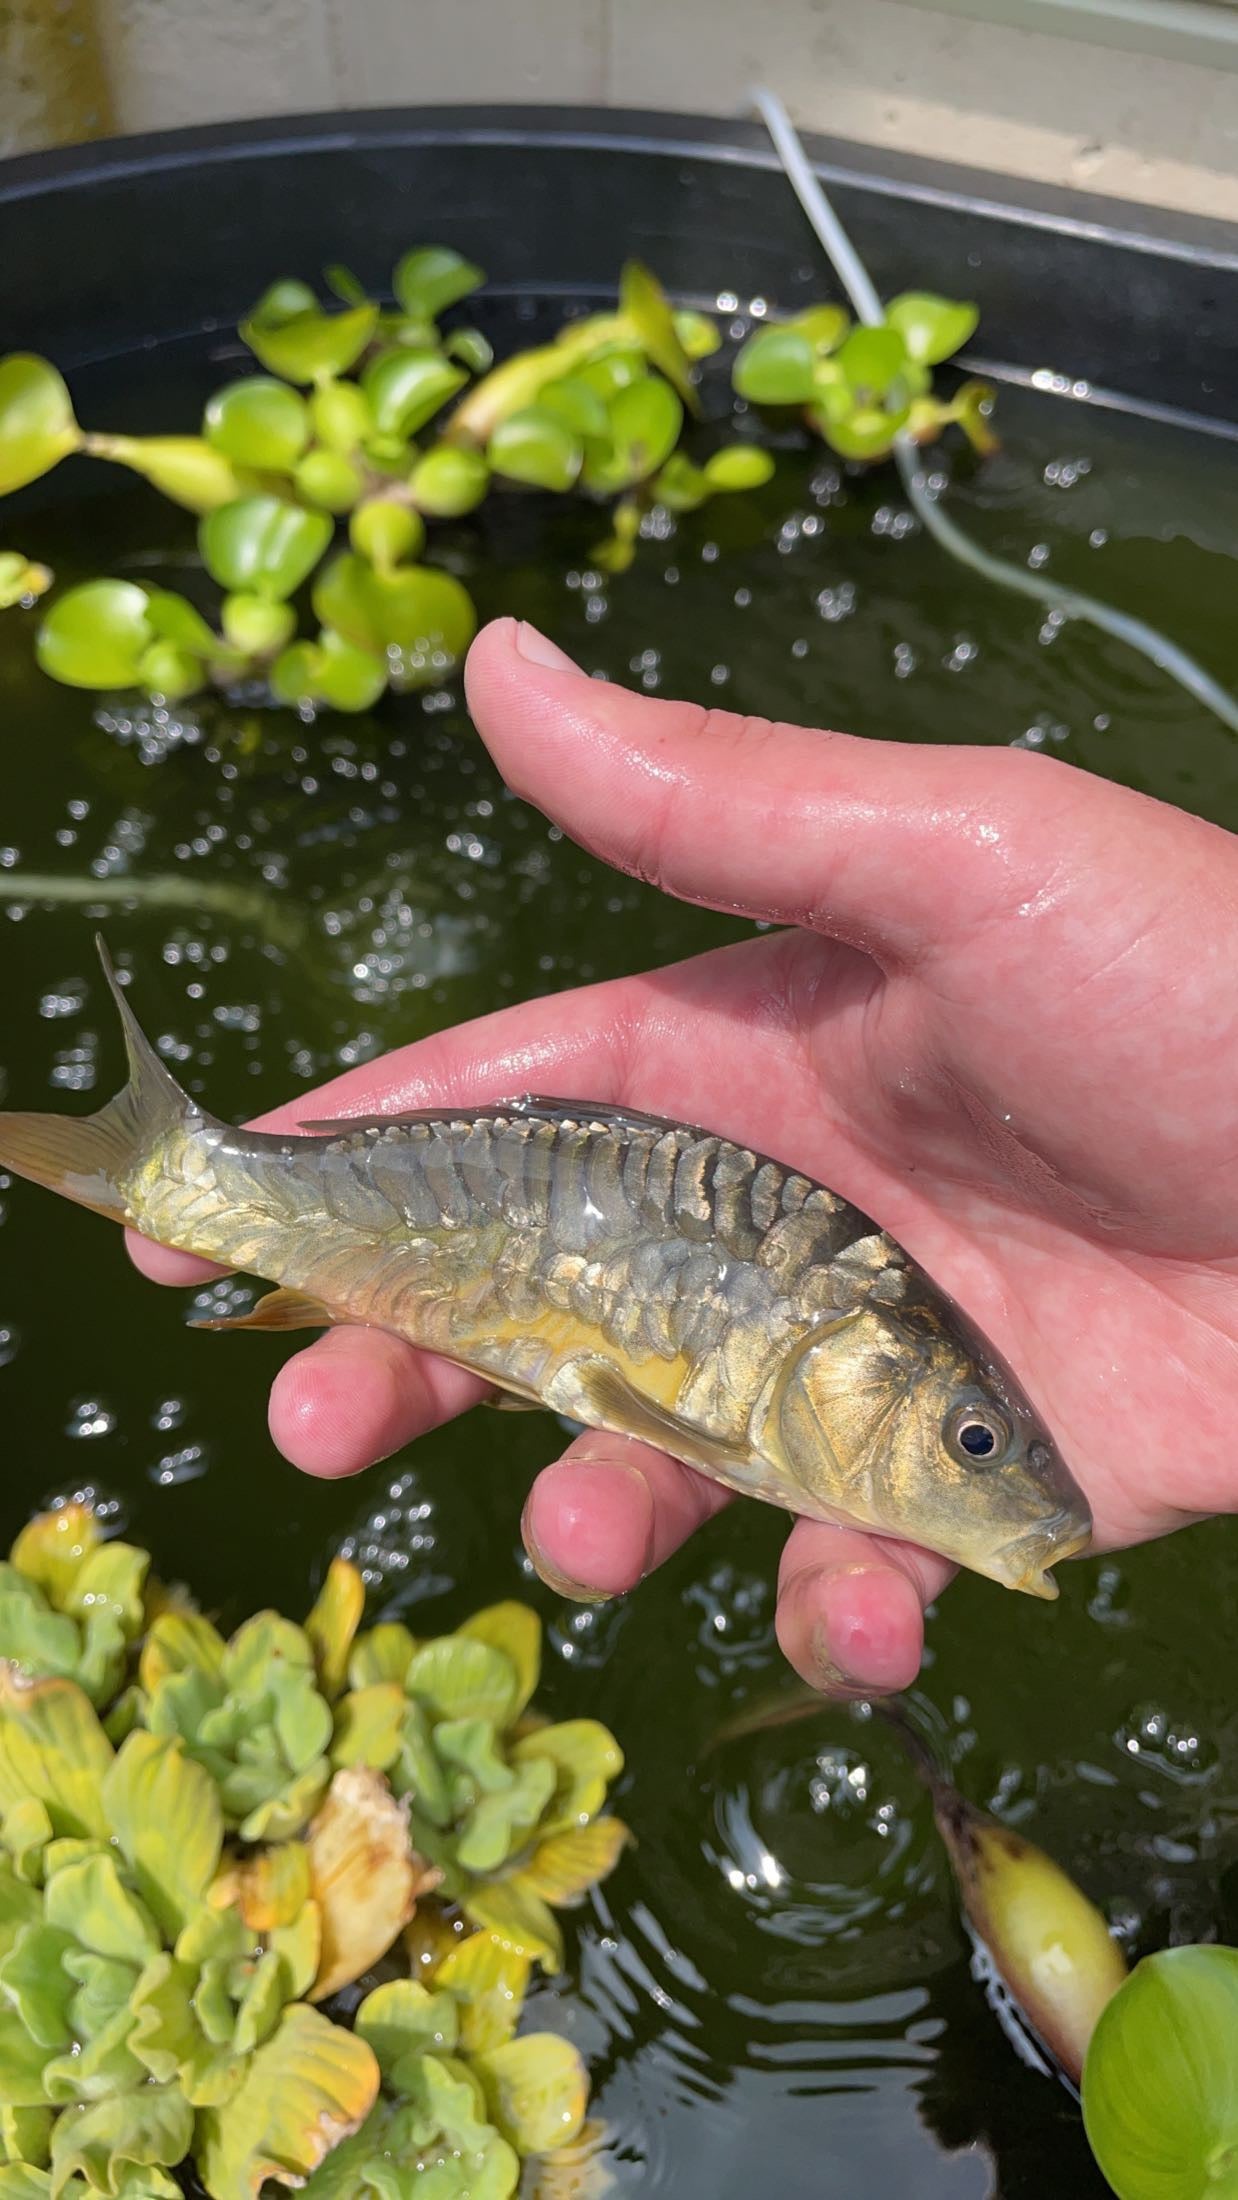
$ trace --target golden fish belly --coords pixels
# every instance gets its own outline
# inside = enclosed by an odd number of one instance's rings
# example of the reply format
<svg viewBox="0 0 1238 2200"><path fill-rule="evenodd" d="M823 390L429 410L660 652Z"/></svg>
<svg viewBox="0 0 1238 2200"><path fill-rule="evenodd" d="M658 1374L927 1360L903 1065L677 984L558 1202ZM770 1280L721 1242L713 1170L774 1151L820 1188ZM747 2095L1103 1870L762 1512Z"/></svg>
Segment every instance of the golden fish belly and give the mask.
<svg viewBox="0 0 1238 2200"><path fill-rule="evenodd" d="M333 1319L378 1325L571 1418L653 1441L733 1487L829 1518L829 1499L792 1482L764 1439L771 1397L796 1344L837 1314L833 1262L873 1227L832 1193L727 1141L682 1129L494 1114L343 1129L329 1137L274 1139L206 1124L151 1161L133 1195L148 1233L317 1298Z"/></svg>

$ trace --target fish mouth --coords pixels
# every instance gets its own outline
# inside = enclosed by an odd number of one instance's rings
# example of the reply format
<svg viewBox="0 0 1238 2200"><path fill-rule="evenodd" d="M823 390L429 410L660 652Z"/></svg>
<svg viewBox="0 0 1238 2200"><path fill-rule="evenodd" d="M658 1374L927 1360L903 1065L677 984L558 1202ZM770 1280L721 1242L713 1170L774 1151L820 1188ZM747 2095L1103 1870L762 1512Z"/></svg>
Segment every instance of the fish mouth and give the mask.
<svg viewBox="0 0 1238 2200"><path fill-rule="evenodd" d="M1091 1544L1092 1524L1090 1515L1075 1506L1061 1510L1032 1532L1015 1539L1000 1552L993 1570L993 1577L1013 1589L1050 1602L1059 1596L1059 1588L1048 1567L1085 1553Z"/></svg>

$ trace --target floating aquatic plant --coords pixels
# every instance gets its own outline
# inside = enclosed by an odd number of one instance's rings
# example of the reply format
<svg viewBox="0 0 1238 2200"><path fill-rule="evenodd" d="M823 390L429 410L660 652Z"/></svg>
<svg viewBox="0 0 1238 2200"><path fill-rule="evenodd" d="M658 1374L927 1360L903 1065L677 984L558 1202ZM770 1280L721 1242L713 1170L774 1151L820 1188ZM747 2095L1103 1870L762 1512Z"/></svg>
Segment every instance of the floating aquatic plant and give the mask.
<svg viewBox="0 0 1238 2200"><path fill-rule="evenodd" d="M369 298L347 270L330 270L331 306L300 281L276 281L239 326L262 371L227 383L208 400L197 435L140 437L84 430L57 368L31 353L0 359L0 493L30 484L74 452L124 466L197 517L200 564L221 595L210 618L184 595L129 579L90 579L53 598L37 629L37 659L53 679L89 690L139 690L171 706L207 688L262 681L279 704L354 712L369 709L384 692L440 683L468 647L476 621L463 584L429 557L431 527L466 516L496 491L580 495L608 511L610 526L593 555L612 572L631 563L645 513L658 504L675 514L764 485L774 470L770 453L751 439L696 451L680 447L686 426L701 417L697 365L720 348L720 331L705 314L673 309L652 273L634 261L623 268L615 310L565 322L554 339L496 364L477 329L442 330L439 319L483 282L481 271L444 247L406 253L392 272L393 308ZM843 308L828 304L756 334L734 363L735 392L759 404L794 405L841 456L872 461L887 458L902 427L927 441L956 421L979 449L989 449L990 390L970 382L948 403L932 395L931 372L975 327L976 308L912 293L892 303L882 331L853 328ZM0 606L34 602L52 583L48 572L11 551L0 556ZM296 600L308 586L314 630L301 632Z"/></svg>
<svg viewBox="0 0 1238 2200"><path fill-rule="evenodd" d="M577 2051L558 2036L518 2029L534 1960L556 1969L562 1950L554 1913L613 1866L626 1834L600 1813L620 1755L603 1728L542 1723L529 1708L540 1664L540 1623L519 1604L500 1605L429 1643L384 1625L359 1636L365 1592L355 1568L337 1559L304 1626L261 1613L226 1640L188 1601L151 1583L148 1554L105 1536L90 1510L74 1504L40 1517L20 1536L0 1577L0 2200L85 2200L97 2194L152 2200L181 2192L176 2170L189 2161L213 2200L253 2200L268 2180L331 2195L506 2200L528 2161L585 2144L586 2074Z"/></svg>
<svg viewBox="0 0 1238 2200"><path fill-rule="evenodd" d="M1238 2192L1238 1949L1212 1946L1185 1946L1157 1952L1140 1962L1100 2016L1088 2051L1083 2078L1083 2113L1089 2141L1102 2171L1119 2200L1224 2200Z"/></svg>

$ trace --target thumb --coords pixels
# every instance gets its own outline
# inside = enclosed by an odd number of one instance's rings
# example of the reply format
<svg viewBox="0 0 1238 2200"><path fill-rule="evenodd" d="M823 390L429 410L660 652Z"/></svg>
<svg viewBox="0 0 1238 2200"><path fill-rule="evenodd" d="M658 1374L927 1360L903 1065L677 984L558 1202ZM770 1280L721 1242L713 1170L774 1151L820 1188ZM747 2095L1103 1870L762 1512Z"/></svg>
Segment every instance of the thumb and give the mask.
<svg viewBox="0 0 1238 2200"><path fill-rule="evenodd" d="M752 917L811 927L888 960L902 961L968 927L1012 893L1021 900L1037 847L1052 847L1052 814L1087 795L1087 776L1053 759L1023 751L914 745L862 739L640 696L590 678L533 628L506 618L487 627L474 643L465 673L470 711L510 788L613 866L688 901Z"/></svg>

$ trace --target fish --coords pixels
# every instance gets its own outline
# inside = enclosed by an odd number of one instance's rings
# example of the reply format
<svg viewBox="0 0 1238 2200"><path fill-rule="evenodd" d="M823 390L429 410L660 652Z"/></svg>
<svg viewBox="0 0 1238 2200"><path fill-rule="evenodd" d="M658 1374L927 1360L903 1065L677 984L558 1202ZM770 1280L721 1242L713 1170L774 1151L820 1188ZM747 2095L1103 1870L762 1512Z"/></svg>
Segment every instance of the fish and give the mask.
<svg viewBox="0 0 1238 2200"><path fill-rule="evenodd" d="M729 1488L797 1514L912 1541L1009 1588L1048 1600L1058 1594L1050 1566L1086 1549L1093 1524L1084 1496L1012 1372L970 1320L875 1222L802 1172L710 1131L622 1107L525 1095L496 1105L304 1123L300 1135L238 1129L209 1114L182 1089L142 1031L100 939L102 965L124 1029L129 1079L117 1097L89 1116L0 1113L0 1166L157 1241L277 1285L250 1311L194 1326L280 1332L344 1323L380 1328L474 1372L509 1406L540 1407L585 1426L645 1440Z"/></svg>

